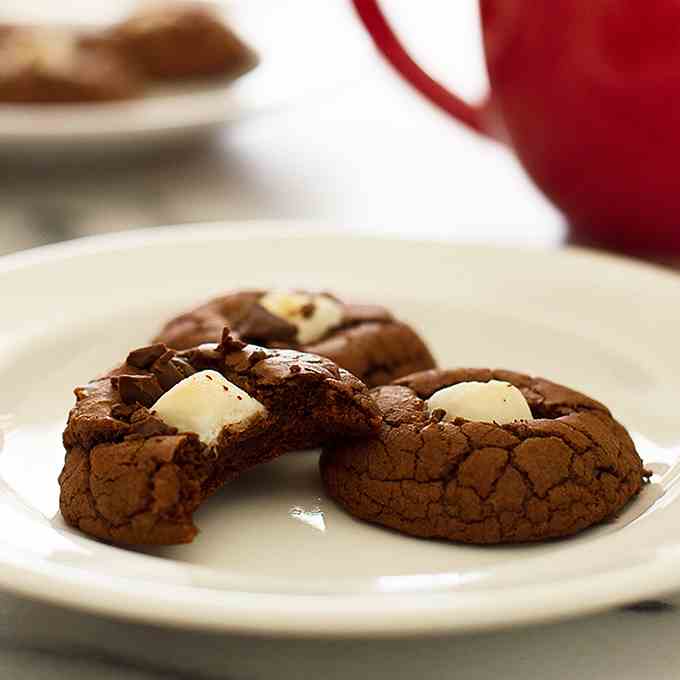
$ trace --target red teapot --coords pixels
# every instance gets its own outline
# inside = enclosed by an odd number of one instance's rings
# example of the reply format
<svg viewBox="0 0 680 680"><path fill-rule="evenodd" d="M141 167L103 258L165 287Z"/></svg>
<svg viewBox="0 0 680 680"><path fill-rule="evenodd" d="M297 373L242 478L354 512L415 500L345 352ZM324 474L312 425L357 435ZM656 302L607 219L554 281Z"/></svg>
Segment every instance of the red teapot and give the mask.
<svg viewBox="0 0 680 680"><path fill-rule="evenodd" d="M532 179L566 216L575 235L616 249L640 252L680 253L680 0L537 0L480 0L480 12L491 92L484 104L471 105L435 81L414 62L395 35L376 0L353 0L354 6L380 51L404 78L431 101L472 129L510 144Z"/></svg>

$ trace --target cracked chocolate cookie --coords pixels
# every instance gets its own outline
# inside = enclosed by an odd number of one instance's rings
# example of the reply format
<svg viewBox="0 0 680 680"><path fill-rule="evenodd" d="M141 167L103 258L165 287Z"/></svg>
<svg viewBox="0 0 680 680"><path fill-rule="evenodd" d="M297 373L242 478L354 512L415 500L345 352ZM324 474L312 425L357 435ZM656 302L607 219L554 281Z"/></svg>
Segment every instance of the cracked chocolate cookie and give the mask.
<svg viewBox="0 0 680 680"><path fill-rule="evenodd" d="M215 9L209 5L199 2L161 2L144 7L115 28L110 35L123 53L145 73L151 78L165 80L227 75L236 75L253 65L256 61L255 53L223 22Z"/></svg>
<svg viewBox="0 0 680 680"><path fill-rule="evenodd" d="M274 348L291 348L325 356L352 373L369 386L383 385L401 376L434 367L435 362L426 345L411 327L396 319L385 307L347 303L328 293L254 290L233 292L217 298L168 322L155 340L179 349L217 340L226 322L242 340Z"/></svg>
<svg viewBox="0 0 680 680"><path fill-rule="evenodd" d="M630 436L603 404L572 390L544 379L502 370L462 369L424 371L371 391L384 416L380 434L354 441L340 440L326 447L319 463L326 492L357 518L384 525L411 535L479 544L534 541L571 535L616 514L639 491L647 475Z"/></svg>
<svg viewBox="0 0 680 680"><path fill-rule="evenodd" d="M366 436L380 427L379 410L360 381L325 358L289 350L273 350L245 344L231 337L226 329L219 345L174 352L160 343L132 351L122 365L101 378L75 390L76 404L70 413L63 439L67 457L59 477L61 514L69 524L96 537L121 544L169 544L190 542L197 532L192 520L193 511L211 494L245 470L291 450L315 447L335 436Z"/></svg>
<svg viewBox="0 0 680 680"><path fill-rule="evenodd" d="M90 102L125 99L139 95L143 88L143 82L132 67L104 42L61 28L1 25L0 30L0 101L10 103L63 103Z"/></svg>

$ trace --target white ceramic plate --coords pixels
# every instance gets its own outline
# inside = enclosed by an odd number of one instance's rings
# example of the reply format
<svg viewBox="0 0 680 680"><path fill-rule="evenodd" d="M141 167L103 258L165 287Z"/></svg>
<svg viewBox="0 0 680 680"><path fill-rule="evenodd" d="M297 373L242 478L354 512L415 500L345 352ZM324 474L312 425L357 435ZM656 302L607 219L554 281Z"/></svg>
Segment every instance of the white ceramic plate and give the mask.
<svg viewBox="0 0 680 680"><path fill-rule="evenodd" d="M343 235L318 228L299 233L292 224L278 231L247 225L191 226L88 239L27 252L0 260L0 412L5 432L0 461L0 585L13 591L87 610L163 624L263 634L336 635L424 634L492 628L576 615L653 596L680 586L680 501L678 494L680 356L677 350L680 327L680 278L664 271L582 251L512 250ZM195 518L202 532L192 545L135 552L98 543L66 526L59 515L57 476L64 458L59 436L72 401L72 389L124 357L130 348L145 343L165 318L192 303L230 287L272 285L328 288L390 305L424 332L442 365L501 366L545 375L603 399L633 432L645 462L655 470L654 482L615 520L568 540L515 547L472 547L415 539L353 520L324 495L316 469L318 452L296 452L251 472L209 501Z"/></svg>
<svg viewBox="0 0 680 680"><path fill-rule="evenodd" d="M36 154L94 152L135 152L165 144L183 142L206 136L223 125L280 108L304 97L318 96L325 90L338 87L359 75L361 62L370 54L369 45L348 3L319 3L314 0L224 0L214 3L223 7L228 21L258 53L259 65L238 78L217 78L151 88L145 96L124 102L112 103L49 106L33 105L0 105L0 147L4 153L34 158ZM0 9L0 20L27 23L63 23L88 26L109 25L124 16L137 4L137 0L122 0L118 4L97 0L72 0L68 3L55 3L50 0L8 0Z"/></svg>

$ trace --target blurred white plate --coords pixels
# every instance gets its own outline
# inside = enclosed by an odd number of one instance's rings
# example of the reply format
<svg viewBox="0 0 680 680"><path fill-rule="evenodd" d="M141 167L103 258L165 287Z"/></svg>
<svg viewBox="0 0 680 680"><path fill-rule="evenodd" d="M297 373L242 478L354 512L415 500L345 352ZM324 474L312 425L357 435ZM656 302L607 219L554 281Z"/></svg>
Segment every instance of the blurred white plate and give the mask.
<svg viewBox="0 0 680 680"><path fill-rule="evenodd" d="M660 594L680 586L680 501L678 494L680 357L678 351L680 279L666 271L579 251L512 250L343 235L314 224L303 233L293 224L273 230L257 224L180 227L95 238L30 251L0 260L0 412L5 433L0 462L0 586L20 593L82 609L161 624L249 633L330 636L420 635L494 628L582 614ZM320 287L387 303L422 330L443 365L502 366L548 376L602 398L634 433L645 462L655 470L653 482L613 521L565 541L502 548L465 546L415 539L353 520L325 496L317 475L317 452L294 453L250 472L208 502L195 517L201 533L192 545L135 552L99 543L66 526L59 515L57 476L64 458L59 434L73 401L72 389L124 357L130 348L144 343L167 316L226 287L271 285Z"/></svg>
<svg viewBox="0 0 680 680"><path fill-rule="evenodd" d="M370 54L369 45L348 3L319 3L312 0L231 0L221 3L228 21L259 55L260 63L251 71L237 79L210 79L151 88L145 96L125 102L53 106L37 105L0 104L0 148L5 153L30 156L54 152L107 152L138 151L163 144L178 143L206 136L226 124L278 109L306 97L320 96L324 91L337 88L359 77L361 64ZM7 0L0 9L0 20L28 23L60 23L85 26L108 25L124 16L136 3L129 0L118 4L77 0L67 3Z"/></svg>

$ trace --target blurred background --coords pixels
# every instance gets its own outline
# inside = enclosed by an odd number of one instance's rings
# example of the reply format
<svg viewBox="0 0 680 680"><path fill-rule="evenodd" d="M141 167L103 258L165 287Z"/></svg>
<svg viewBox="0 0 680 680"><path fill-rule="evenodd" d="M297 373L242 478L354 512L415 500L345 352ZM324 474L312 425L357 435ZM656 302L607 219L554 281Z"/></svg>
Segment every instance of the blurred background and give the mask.
<svg viewBox="0 0 680 680"><path fill-rule="evenodd" d="M187 135L180 143L99 147L96 139L55 149L36 140L7 139L19 113L10 106L0 107L0 150L4 139L8 151L0 153L0 254L90 234L197 221L293 219L320 220L342 228L404 235L546 246L558 244L566 238L562 217L533 186L510 151L469 131L411 91L379 56L346 0L235 0L222 5L234 26L261 55L260 66L234 83L224 107L225 124L208 134ZM475 101L487 88L476 2L430 3L425 7L407 0L384 0L383 5L414 55L438 78ZM132 2L4 0L0 20L57 21L94 25L118 20L133 6ZM62 124L42 111L42 130ZM155 112L150 109L148 125L154 126ZM159 106L173 107L171 95ZM193 104L187 99L182 105L190 112Z"/></svg>

